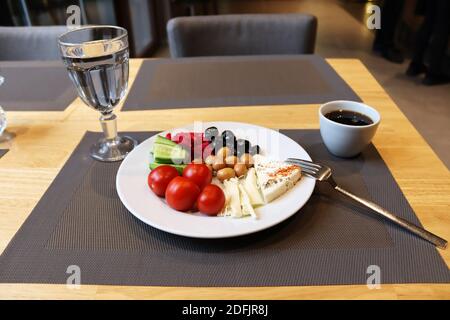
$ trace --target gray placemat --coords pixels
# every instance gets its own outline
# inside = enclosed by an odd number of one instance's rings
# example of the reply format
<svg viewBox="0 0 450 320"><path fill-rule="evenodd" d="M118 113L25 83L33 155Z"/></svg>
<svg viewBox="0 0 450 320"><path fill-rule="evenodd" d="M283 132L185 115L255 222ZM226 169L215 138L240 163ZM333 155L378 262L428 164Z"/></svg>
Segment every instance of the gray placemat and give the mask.
<svg viewBox="0 0 450 320"><path fill-rule="evenodd" d="M67 71L62 62L56 61L22 61L18 62L0 62L0 75L5 78L5 82L0 88L0 103L5 111L63 111L72 103L77 96L76 90L70 79Z"/></svg>
<svg viewBox="0 0 450 320"><path fill-rule="evenodd" d="M68 266L80 266L82 284L177 286L268 286L366 284L367 268L372 265L380 266L382 283L427 283L450 282L450 273L444 261L433 246L398 228L382 221L364 209L348 202L325 185L319 185L309 202L292 218L273 228L253 235L225 240L203 240L180 237L157 230L139 221L123 207L115 191L115 178L119 163L107 164L93 161L88 155L90 145L99 138L99 133L87 133L62 170L0 258L0 282L13 283L66 283ZM375 148L371 145L359 158L344 160L333 157L325 150L317 130L282 131L302 144L315 160L331 165L335 169L337 181L347 188L373 200L412 222L419 223L417 219ZM153 133L130 133L141 141Z"/></svg>
<svg viewBox="0 0 450 320"><path fill-rule="evenodd" d="M0 158L1 158L10 150L7 149L0 149Z"/></svg>
<svg viewBox="0 0 450 320"><path fill-rule="evenodd" d="M202 57L198 58L168 59L148 60L144 61L122 109L124 111L163 109L194 107L273 105L322 103L333 100L352 100L361 101L354 92L323 58L315 55L303 55L289 56Z"/></svg>

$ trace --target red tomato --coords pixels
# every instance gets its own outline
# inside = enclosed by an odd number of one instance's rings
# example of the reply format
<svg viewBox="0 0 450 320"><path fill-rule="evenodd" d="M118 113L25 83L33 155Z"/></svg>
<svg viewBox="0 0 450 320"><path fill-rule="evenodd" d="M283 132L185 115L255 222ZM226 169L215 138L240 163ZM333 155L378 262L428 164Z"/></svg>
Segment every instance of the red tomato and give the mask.
<svg viewBox="0 0 450 320"><path fill-rule="evenodd" d="M186 166L186 167L183 171L183 177L184 177L192 181L196 184L198 185L201 190L209 184L211 183L212 179L212 173L209 169L205 164L190 164Z"/></svg>
<svg viewBox="0 0 450 320"><path fill-rule="evenodd" d="M212 216L216 216L221 211L225 204L225 197L224 193L222 189L216 185L210 184L204 188L199 197L197 201L197 205L200 212Z"/></svg>
<svg viewBox="0 0 450 320"><path fill-rule="evenodd" d="M172 208L179 211L188 211L194 208L197 199L200 192L199 187L192 181L186 178L182 177L175 177L169 184L166 190L165 194L168 205Z"/></svg>
<svg viewBox="0 0 450 320"><path fill-rule="evenodd" d="M151 189L157 196L164 197L167 187L171 180L179 176L178 172L174 167L167 165L162 165L151 171L148 177L148 184Z"/></svg>

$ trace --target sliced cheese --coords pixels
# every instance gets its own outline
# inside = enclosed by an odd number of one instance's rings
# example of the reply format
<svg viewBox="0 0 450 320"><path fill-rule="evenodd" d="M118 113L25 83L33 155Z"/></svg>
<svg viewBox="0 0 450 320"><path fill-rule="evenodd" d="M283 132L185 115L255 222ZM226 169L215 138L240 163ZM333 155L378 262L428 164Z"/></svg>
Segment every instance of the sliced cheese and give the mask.
<svg viewBox="0 0 450 320"><path fill-rule="evenodd" d="M250 202L249 196L243 186L244 185L239 184L239 188L241 201L241 204L243 216L252 216L253 218L257 218L256 212L254 211L253 207Z"/></svg>
<svg viewBox="0 0 450 320"><path fill-rule="evenodd" d="M231 197L229 193L226 189L224 185L219 182L217 182L213 183L220 187L223 191L225 196L225 204L222 210L218 215L220 217L230 217L231 215L231 211L229 206L230 200L231 202Z"/></svg>
<svg viewBox="0 0 450 320"><path fill-rule="evenodd" d="M228 215L234 218L240 218L243 216L241 208L241 204L239 187L238 178L234 178L229 180L224 181L225 190L229 197L229 202L227 206L226 211L229 211Z"/></svg>
<svg viewBox="0 0 450 320"><path fill-rule="evenodd" d="M262 193L265 202L269 203L281 196L294 186L301 178L301 169L297 166L278 161L270 160L260 155L254 156L255 169L258 183Z"/></svg>
<svg viewBox="0 0 450 320"><path fill-rule="evenodd" d="M264 201L257 183L257 179L256 172L254 168L250 168L248 172L246 178L242 181L242 185L248 195L250 202L253 207L264 205Z"/></svg>

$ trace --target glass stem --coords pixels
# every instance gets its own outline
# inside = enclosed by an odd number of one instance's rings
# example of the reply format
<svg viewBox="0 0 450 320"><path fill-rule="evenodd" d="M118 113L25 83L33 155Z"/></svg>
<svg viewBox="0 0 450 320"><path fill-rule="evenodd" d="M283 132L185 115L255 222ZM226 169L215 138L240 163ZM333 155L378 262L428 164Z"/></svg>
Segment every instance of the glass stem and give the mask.
<svg viewBox="0 0 450 320"><path fill-rule="evenodd" d="M104 114L100 117L100 121L105 137L106 141L111 141L116 140L118 136L117 131L117 117L114 113L110 113L108 114Z"/></svg>

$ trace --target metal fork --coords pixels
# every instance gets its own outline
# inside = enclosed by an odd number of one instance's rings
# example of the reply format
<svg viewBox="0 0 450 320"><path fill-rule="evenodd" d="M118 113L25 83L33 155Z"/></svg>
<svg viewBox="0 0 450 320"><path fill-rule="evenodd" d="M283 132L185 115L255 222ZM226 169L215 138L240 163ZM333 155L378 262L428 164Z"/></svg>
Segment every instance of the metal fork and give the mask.
<svg viewBox="0 0 450 320"><path fill-rule="evenodd" d="M417 235L418 236L432 243L439 248L443 249L447 249L447 241L432 233L393 214L387 210L370 201L357 196L343 189L337 185L332 176L332 170L326 165L315 163L305 160L293 158L288 158L286 162L300 166L304 174L309 177L316 179L318 181L326 181L336 190L348 197L371 209L376 213Z"/></svg>

